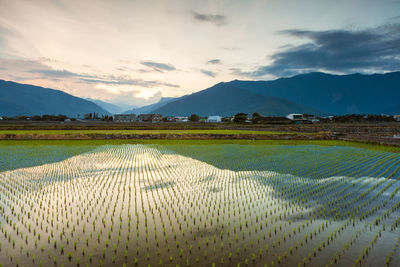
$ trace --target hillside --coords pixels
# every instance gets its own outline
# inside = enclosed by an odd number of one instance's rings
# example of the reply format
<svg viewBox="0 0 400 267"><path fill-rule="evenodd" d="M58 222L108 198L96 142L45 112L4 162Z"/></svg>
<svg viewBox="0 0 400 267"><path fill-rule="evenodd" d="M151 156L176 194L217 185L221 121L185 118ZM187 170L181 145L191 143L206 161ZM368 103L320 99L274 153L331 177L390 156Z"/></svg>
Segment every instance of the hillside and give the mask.
<svg viewBox="0 0 400 267"><path fill-rule="evenodd" d="M119 114L123 112L124 110L123 108L115 104L103 101L98 99L88 98L86 99L94 103L103 109L107 111L112 114Z"/></svg>
<svg viewBox="0 0 400 267"><path fill-rule="evenodd" d="M232 86L228 83L220 83L210 88L190 95L185 96L154 110L153 113L160 113L164 115L186 116L194 113L203 116L214 115L230 116L240 112L250 113L257 112L267 116L280 116L295 112L321 114L320 111L280 98L268 96L262 96L240 88Z"/></svg>
<svg viewBox="0 0 400 267"><path fill-rule="evenodd" d="M334 75L316 72L318 73L303 74L288 78L282 78L270 81L242 81L236 80L228 83L231 85L259 94L266 96L272 96L284 98L290 101L324 111L331 114L348 114L352 113L367 114L379 114L383 113L394 114L400 114L400 72L395 72L384 74L362 75L363 74L340 75Z"/></svg>
<svg viewBox="0 0 400 267"><path fill-rule="evenodd" d="M0 116L36 115L51 114L57 115L62 114L72 117L77 117L78 113L82 118L83 115L94 111L100 115L109 115L111 114L94 103L84 99L76 97L61 91L42 87L0 80Z"/></svg>
<svg viewBox="0 0 400 267"><path fill-rule="evenodd" d="M361 114L400 114L400 72L368 75L359 74L343 75L335 75L316 72L268 81L244 81L236 80L226 83L222 83L188 96L181 97L175 101L153 111L167 115L188 115L195 113L204 116L216 114L227 116L242 112L250 113L258 112L266 116L283 116L289 113L306 113L339 115L356 113Z"/></svg>

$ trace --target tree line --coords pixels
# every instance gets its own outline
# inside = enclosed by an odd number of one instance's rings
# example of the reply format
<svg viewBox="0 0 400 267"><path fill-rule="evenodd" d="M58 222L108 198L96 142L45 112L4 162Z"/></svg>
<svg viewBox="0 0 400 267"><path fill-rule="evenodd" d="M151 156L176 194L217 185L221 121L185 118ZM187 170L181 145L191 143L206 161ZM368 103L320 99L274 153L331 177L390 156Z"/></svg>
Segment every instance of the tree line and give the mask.
<svg viewBox="0 0 400 267"><path fill-rule="evenodd" d="M53 115L45 114L44 115L40 115L26 116L25 115L12 117L4 116L2 116L2 119L5 120L16 120L25 121L29 120L34 121L64 121L69 118L67 116L62 114L57 115ZM72 118L71 117L71 121L76 119Z"/></svg>

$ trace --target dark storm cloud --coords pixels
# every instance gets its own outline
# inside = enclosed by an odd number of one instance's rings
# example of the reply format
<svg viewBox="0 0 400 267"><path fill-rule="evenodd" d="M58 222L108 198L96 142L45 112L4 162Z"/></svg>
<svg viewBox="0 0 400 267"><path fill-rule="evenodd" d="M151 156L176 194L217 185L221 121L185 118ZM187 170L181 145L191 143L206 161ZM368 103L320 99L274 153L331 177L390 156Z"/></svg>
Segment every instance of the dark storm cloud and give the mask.
<svg viewBox="0 0 400 267"><path fill-rule="evenodd" d="M147 67L151 68L156 71L160 72L167 71L172 71L177 69L171 64L168 64L151 61L142 61L141 64Z"/></svg>
<svg viewBox="0 0 400 267"><path fill-rule="evenodd" d="M220 26L226 24L226 16L218 14L204 14L193 11L192 12L193 18L198 21L205 22L209 22L215 24L216 26Z"/></svg>
<svg viewBox="0 0 400 267"><path fill-rule="evenodd" d="M216 77L217 73L207 70L201 69L200 71L204 74L210 77Z"/></svg>
<svg viewBox="0 0 400 267"><path fill-rule="evenodd" d="M212 59L210 60L209 60L205 63L210 64L221 64L222 63L220 59Z"/></svg>
<svg viewBox="0 0 400 267"><path fill-rule="evenodd" d="M286 48L282 51L275 54L271 57L272 61L271 65L261 66L251 72L243 72L237 69L233 70L234 74L255 77L270 74L278 76L285 76L305 72L320 70L341 73L378 71L394 71L400 69L400 23L395 24L390 24L370 29L360 30L355 31L347 30L313 31L293 29L280 32L287 35L308 40L309 41L301 45Z"/></svg>

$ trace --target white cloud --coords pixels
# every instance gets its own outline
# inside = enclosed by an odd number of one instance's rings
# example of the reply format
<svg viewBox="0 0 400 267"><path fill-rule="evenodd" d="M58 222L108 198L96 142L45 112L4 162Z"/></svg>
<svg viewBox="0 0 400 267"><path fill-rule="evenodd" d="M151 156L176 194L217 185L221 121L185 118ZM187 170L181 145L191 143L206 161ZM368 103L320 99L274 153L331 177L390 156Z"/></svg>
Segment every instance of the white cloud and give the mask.
<svg viewBox="0 0 400 267"><path fill-rule="evenodd" d="M143 106L151 104L158 102L161 98L162 97L161 92L158 91L153 93L151 91L144 89L140 90L133 90L126 92L121 92L117 95L108 99L104 99L109 102L117 104L124 107L131 107L129 108Z"/></svg>
<svg viewBox="0 0 400 267"><path fill-rule="evenodd" d="M0 58L16 60L1 66L1 77L16 81L20 80L67 91L76 95L104 98L111 90L96 87L97 84L114 85L112 91L117 92L121 86L128 85L139 91L143 89L162 92L162 96L178 96L206 88L220 81L226 81L238 78L230 69L250 69L265 65L268 58L277 52L281 46L290 43L298 45L296 38L275 34L282 30L296 28L316 30L342 29L351 17L351 24L368 27L383 23L385 19L396 16L400 3L392 2L383 4L378 1L366 0L362 5L357 1L331 1L307 0L305 5L299 6L297 1L271 1L257 0L249 1L233 0L229 1L163 0L132 1L122 0L90 0L84 1L68 0L22 0L16 1L0 0ZM33 64L43 64L42 74L29 72L28 67ZM207 63L211 59L217 59L224 64L216 64L217 70ZM144 66L142 62L153 63ZM207 74L198 70L207 70ZM25 62L27 66L20 66Z"/></svg>

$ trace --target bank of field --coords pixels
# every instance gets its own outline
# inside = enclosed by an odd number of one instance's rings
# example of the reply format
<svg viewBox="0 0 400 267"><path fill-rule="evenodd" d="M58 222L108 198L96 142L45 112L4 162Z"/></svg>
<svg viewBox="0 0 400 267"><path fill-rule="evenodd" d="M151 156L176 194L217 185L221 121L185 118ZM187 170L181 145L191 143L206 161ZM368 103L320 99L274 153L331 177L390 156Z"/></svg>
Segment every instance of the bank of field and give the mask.
<svg viewBox="0 0 400 267"><path fill-rule="evenodd" d="M245 134L254 135L299 135L297 134L306 135L313 135L313 133L289 132L270 131L256 130L237 130L201 129L197 130L193 129L189 130L159 130L154 129L150 130L0 130L0 134L8 134L25 135L29 134L34 135L62 135L85 134L91 134L114 135L118 134L125 135L159 135L163 134L180 135L208 134L233 135Z"/></svg>
<svg viewBox="0 0 400 267"><path fill-rule="evenodd" d="M0 223L1 227L0 260L2 266L136 266L213 266L327 266L373 266L394 265L400 261L399 245L400 201L400 154L394 149L363 145L359 147L348 146L341 142L300 142L244 141L236 142L188 141L178 142L122 141L118 140L110 143L96 141L46 142L0 142Z"/></svg>

